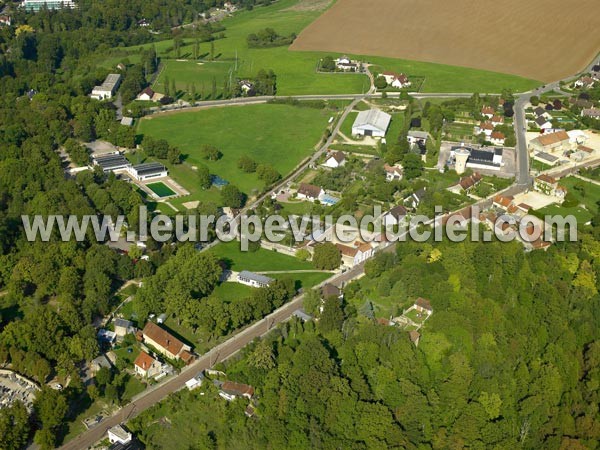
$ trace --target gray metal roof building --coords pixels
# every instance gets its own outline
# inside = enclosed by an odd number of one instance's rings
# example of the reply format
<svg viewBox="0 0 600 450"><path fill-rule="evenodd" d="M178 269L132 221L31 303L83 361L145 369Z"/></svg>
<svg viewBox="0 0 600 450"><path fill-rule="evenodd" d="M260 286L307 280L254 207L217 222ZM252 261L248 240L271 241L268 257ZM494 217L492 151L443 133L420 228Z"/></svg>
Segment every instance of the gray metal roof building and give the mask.
<svg viewBox="0 0 600 450"><path fill-rule="evenodd" d="M118 154L111 154L113 155L99 156L94 159L94 165L100 166L104 172L107 172L127 168L131 166L130 162L122 155Z"/></svg>
<svg viewBox="0 0 600 450"><path fill-rule="evenodd" d="M361 135L384 137L391 121L391 115L377 109L373 109L359 112L352 126L352 133L356 135L363 134Z"/></svg>

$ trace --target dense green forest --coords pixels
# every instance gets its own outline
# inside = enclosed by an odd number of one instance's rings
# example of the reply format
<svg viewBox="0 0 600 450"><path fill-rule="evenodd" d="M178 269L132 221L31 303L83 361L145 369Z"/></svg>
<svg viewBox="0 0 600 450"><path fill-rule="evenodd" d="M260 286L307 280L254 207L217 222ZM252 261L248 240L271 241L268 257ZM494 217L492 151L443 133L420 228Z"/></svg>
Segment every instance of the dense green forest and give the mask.
<svg viewBox="0 0 600 450"><path fill-rule="evenodd" d="M597 449L600 436L599 405L600 370L600 308L597 279L600 274L600 245L596 238L600 229L595 227L594 234L585 233L578 243L554 247L547 252L524 253L520 244L400 244L395 254L382 254L368 264L367 276L347 287L345 301L328 300L318 323L293 320L243 351L244 355L222 367L230 379L250 384L257 389L257 412L253 418L244 416L245 401L224 402L209 382L199 391L177 393L130 423L140 438L152 449L247 449L316 448L383 449L394 448L417 449ZM421 296L430 299L434 311L424 328L417 348L400 328L379 325L368 308L359 307L377 292L384 292L403 306Z"/></svg>

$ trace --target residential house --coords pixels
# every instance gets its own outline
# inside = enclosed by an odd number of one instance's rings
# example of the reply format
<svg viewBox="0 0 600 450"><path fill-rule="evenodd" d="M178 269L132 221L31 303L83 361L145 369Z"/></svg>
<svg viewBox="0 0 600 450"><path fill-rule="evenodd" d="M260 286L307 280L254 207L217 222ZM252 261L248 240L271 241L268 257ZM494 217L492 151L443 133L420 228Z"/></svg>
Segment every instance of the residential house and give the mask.
<svg viewBox="0 0 600 450"><path fill-rule="evenodd" d="M487 121L485 122L481 122L478 128L478 133L476 128L477 135L482 133L485 134L486 137L490 137L494 129L494 125L491 122Z"/></svg>
<svg viewBox="0 0 600 450"><path fill-rule="evenodd" d="M595 81L592 77L588 76L584 76L578 80L574 83L574 86L578 88L583 88L587 89L592 88L595 82Z"/></svg>
<svg viewBox="0 0 600 450"><path fill-rule="evenodd" d="M147 87L139 93L137 97L137 100L144 101L151 101L155 94L155 92L149 87Z"/></svg>
<svg viewBox="0 0 600 450"><path fill-rule="evenodd" d="M384 220L384 225L387 227L394 226L398 225L407 219L408 212L406 208L402 205L397 205L385 214L383 218Z"/></svg>
<svg viewBox="0 0 600 450"><path fill-rule="evenodd" d="M412 84L408 78L405 74L399 74L392 72L385 72L381 74L386 80L387 84L395 88L402 89L408 87Z"/></svg>
<svg viewBox="0 0 600 450"><path fill-rule="evenodd" d="M99 370L103 368L109 369L113 368L111 363L105 354L102 354L90 362L90 369L92 373L93 374L97 373Z"/></svg>
<svg viewBox="0 0 600 450"><path fill-rule="evenodd" d="M345 72L356 72L359 70L359 66L358 62L352 60L347 56L345 55L335 60L336 68L337 70Z"/></svg>
<svg viewBox="0 0 600 450"><path fill-rule="evenodd" d="M538 128L542 130L547 130L552 129L553 125L552 124L546 117L547 116L540 116L534 121Z"/></svg>
<svg viewBox="0 0 600 450"><path fill-rule="evenodd" d="M306 322L313 320L313 317L305 312L303 309L299 309L295 311L294 311L292 315L295 317L299 318L301 321Z"/></svg>
<svg viewBox="0 0 600 450"><path fill-rule="evenodd" d="M489 106L484 106L481 111L481 114L489 119L491 119L495 114L495 109Z"/></svg>
<svg viewBox="0 0 600 450"><path fill-rule="evenodd" d="M109 428L107 432L109 441L112 444L119 444L124 445L128 444L132 441L133 437L131 433L126 430L122 425L116 425L115 427Z"/></svg>
<svg viewBox="0 0 600 450"><path fill-rule="evenodd" d="M430 301L426 299L419 297L415 302L412 307L418 312L427 314L428 316L432 314L433 310Z"/></svg>
<svg viewBox="0 0 600 450"><path fill-rule="evenodd" d="M494 115L491 119L490 121L494 127L499 126L504 124L504 119L503 117L498 115Z"/></svg>
<svg viewBox="0 0 600 450"><path fill-rule="evenodd" d="M416 191L404 200L404 205L408 206L409 208L416 209L424 198L426 194L426 187L424 187Z"/></svg>
<svg viewBox="0 0 600 450"><path fill-rule="evenodd" d="M544 134L530 141L529 147L532 151L551 153L560 152L571 149L570 137L567 132L563 131Z"/></svg>
<svg viewBox="0 0 600 450"><path fill-rule="evenodd" d="M202 386L203 381L204 379L204 375L202 371L195 376L186 382L186 386L190 391Z"/></svg>
<svg viewBox="0 0 600 450"><path fill-rule="evenodd" d="M449 190L456 192L462 192L460 191L468 192L478 184L482 180L482 176L476 171L474 174L467 177L462 177L456 185L450 187Z"/></svg>
<svg viewBox="0 0 600 450"><path fill-rule="evenodd" d="M321 295L322 299L326 299L332 297L338 298L339 299L343 299L343 294L341 290L337 287L331 283L327 283L321 287Z"/></svg>
<svg viewBox="0 0 600 450"><path fill-rule="evenodd" d="M257 288L267 287L276 280L266 276L254 273L249 271L243 270L238 274L237 279L238 283Z"/></svg>
<svg viewBox="0 0 600 450"><path fill-rule="evenodd" d="M403 176L403 170L402 166L397 165L391 166L386 163L384 166L384 170L386 175L386 181L397 181L402 180Z"/></svg>
<svg viewBox="0 0 600 450"><path fill-rule="evenodd" d="M143 342L155 348L158 352L171 359L180 359L187 363L191 362L193 358L190 345L185 344L155 323L148 321L142 332Z"/></svg>
<svg viewBox="0 0 600 450"><path fill-rule="evenodd" d="M11 17L7 15L0 15L0 26L11 26Z"/></svg>
<svg viewBox="0 0 600 450"><path fill-rule="evenodd" d="M537 116L535 117L546 116L546 112L545 108L539 106L534 110L534 114Z"/></svg>
<svg viewBox="0 0 600 450"><path fill-rule="evenodd" d="M583 109L581 112L581 117L589 117L595 119L600 119L600 109L596 108L586 108L588 109Z"/></svg>
<svg viewBox="0 0 600 450"><path fill-rule="evenodd" d="M503 132L494 131L491 135L490 140L492 144L497 145L503 146L505 142L506 138Z"/></svg>
<svg viewBox="0 0 600 450"><path fill-rule="evenodd" d="M162 364L154 358L147 353L142 350L136 359L135 358L134 365L134 369L136 374L144 378L152 378L158 375L162 372Z"/></svg>
<svg viewBox="0 0 600 450"><path fill-rule="evenodd" d="M570 99L569 97L569 103L576 106L576 107L585 109L586 108L591 108L595 105L589 100L583 99L579 99L575 97L571 97Z"/></svg>
<svg viewBox="0 0 600 450"><path fill-rule="evenodd" d="M249 96L253 96L255 92L255 85L249 80L245 79L239 81L239 85L242 93L245 95Z"/></svg>
<svg viewBox="0 0 600 450"><path fill-rule="evenodd" d="M504 196L499 194L499 195L494 196L493 201L493 206L499 208L506 210L510 207L515 197L511 196Z"/></svg>
<svg viewBox="0 0 600 450"><path fill-rule="evenodd" d="M325 195L325 191L321 187L305 183L301 183L298 189L297 194L297 198L300 199L312 201L314 202L324 195Z"/></svg>
<svg viewBox="0 0 600 450"><path fill-rule="evenodd" d="M407 138L408 142L412 145L418 145L419 143L426 144L429 139L431 136L428 132L415 130L412 130L407 132Z"/></svg>
<svg viewBox="0 0 600 450"><path fill-rule="evenodd" d="M114 318L114 330L118 338L122 338L126 335L134 332L133 325L131 321L120 318Z"/></svg>
<svg viewBox="0 0 600 450"><path fill-rule="evenodd" d="M377 109L368 110L359 112L352 126L352 134L356 136L362 136L385 137L391 121L391 115Z"/></svg>
<svg viewBox="0 0 600 450"><path fill-rule="evenodd" d="M340 151L336 151L329 154L324 164L323 165L330 168L336 168L344 166L346 162L346 158L344 153Z"/></svg>
<svg viewBox="0 0 600 450"><path fill-rule="evenodd" d="M340 251L342 257L342 261L345 266L349 267L353 267L361 263L371 257L373 253L373 248L371 244L358 242L357 240L352 247L347 245L337 243L336 245Z"/></svg>
<svg viewBox="0 0 600 450"><path fill-rule="evenodd" d="M230 381L226 381L221 384L219 394L221 397L229 401L231 401L239 397L243 397L249 400L253 399L254 393L254 387L244 384Z"/></svg>
<svg viewBox="0 0 600 450"><path fill-rule="evenodd" d="M558 182L555 178L545 174L542 174L534 179L534 190L542 193L548 195L557 197L563 200L567 193L567 189L564 187L558 184Z"/></svg>

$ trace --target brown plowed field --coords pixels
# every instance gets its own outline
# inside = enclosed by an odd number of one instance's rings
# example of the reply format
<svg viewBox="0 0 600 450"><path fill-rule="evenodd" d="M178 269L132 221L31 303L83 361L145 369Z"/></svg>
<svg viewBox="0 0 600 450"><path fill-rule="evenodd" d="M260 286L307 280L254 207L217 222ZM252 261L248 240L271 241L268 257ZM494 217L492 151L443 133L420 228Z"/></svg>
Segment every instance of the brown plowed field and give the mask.
<svg viewBox="0 0 600 450"><path fill-rule="evenodd" d="M600 0L338 0L332 7L304 30L292 45L291 50L316 50L398 58L462 66L507 73L544 81L555 81L576 73L586 67L600 51Z"/></svg>

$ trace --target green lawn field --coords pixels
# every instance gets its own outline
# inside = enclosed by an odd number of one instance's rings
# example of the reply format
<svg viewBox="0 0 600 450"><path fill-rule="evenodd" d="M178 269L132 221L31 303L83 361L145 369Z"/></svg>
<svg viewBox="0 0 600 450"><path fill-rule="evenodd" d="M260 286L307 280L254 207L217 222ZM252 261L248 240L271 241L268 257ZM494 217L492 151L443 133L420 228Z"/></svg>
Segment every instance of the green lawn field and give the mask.
<svg viewBox="0 0 600 450"><path fill-rule="evenodd" d="M278 95L357 93L366 91L369 87L367 76L359 74L325 74L316 72L317 63L328 53L318 52L293 52L284 47L249 49L246 42L247 35L268 27L275 29L280 35L288 35L293 32L298 33L319 16L320 11L288 9L299 0L282 0L270 6L256 8L251 11L241 11L222 22L226 29L224 38L214 41L214 62L198 67L197 61L185 62L175 61L176 57L172 50L173 40L161 41L153 44L166 66L156 85L159 90L165 77L175 79L178 89L185 89L188 84L195 83L198 94L202 83L212 84L212 78L217 77L217 88L221 89L232 67L238 69L230 76L242 78L252 77L261 69L271 69L277 74ZM423 78L422 92L501 92L505 87L522 92L542 83L515 76L461 67L362 55L350 55L386 70L404 72L410 77ZM194 38L186 38L181 48L180 59L190 58L193 52ZM210 58L210 43L201 43L199 52L205 61ZM113 54L109 54L111 68L118 60ZM123 53L137 48L119 49ZM129 59L133 62L136 56L134 51Z"/></svg>
<svg viewBox="0 0 600 450"><path fill-rule="evenodd" d="M257 272L263 271L314 270L312 263L306 261L302 261L294 257L261 248L257 251L253 252L243 252L240 248L240 243L236 241L226 243L221 243L209 251L226 262L232 270L237 271L247 270Z"/></svg>
<svg viewBox="0 0 600 450"><path fill-rule="evenodd" d="M237 166L240 155L248 155L258 163L271 164L281 175L286 175L313 152L327 126L331 111L282 105L261 104L220 108L147 117L140 121L138 132L144 135L167 139L170 144L178 147L186 159L183 165L170 166L170 174L193 195L177 199L184 202L192 200L204 200L219 201L218 192L214 189L207 191L200 190L195 181L196 174L191 167L198 164L205 164L213 174L218 175L236 186L250 196L255 189L261 191L265 184L257 178L256 174L248 174L241 171ZM209 161L204 159L201 153L202 144L214 145L224 154L219 161Z"/></svg>

